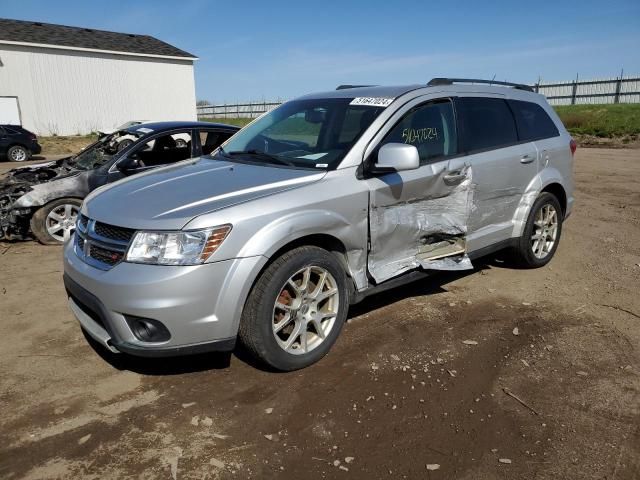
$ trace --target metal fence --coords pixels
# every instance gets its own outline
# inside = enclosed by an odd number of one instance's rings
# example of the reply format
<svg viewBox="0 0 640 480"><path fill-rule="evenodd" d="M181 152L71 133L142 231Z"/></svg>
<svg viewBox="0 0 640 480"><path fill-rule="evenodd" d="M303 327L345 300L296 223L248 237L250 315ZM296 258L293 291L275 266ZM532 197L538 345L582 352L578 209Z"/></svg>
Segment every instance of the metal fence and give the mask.
<svg viewBox="0 0 640 480"><path fill-rule="evenodd" d="M621 76L604 79L586 80L576 80L560 82L539 82L531 86L535 91L545 95L551 105L596 104L627 103L640 103L640 77ZM283 101L260 101L235 104L201 105L197 106L197 115L199 120L209 118L254 118L280 105Z"/></svg>
<svg viewBox="0 0 640 480"><path fill-rule="evenodd" d="M621 76L606 79L586 80L577 80L551 83L541 82L533 85L534 90L546 96L550 104L555 105L594 104L629 103L640 103L640 77Z"/></svg>
<svg viewBox="0 0 640 480"><path fill-rule="evenodd" d="M197 106L197 116L199 120L210 118L254 118L262 114L275 108L283 103L282 101L275 101L271 102L263 101L261 102L250 102L239 104L201 105Z"/></svg>

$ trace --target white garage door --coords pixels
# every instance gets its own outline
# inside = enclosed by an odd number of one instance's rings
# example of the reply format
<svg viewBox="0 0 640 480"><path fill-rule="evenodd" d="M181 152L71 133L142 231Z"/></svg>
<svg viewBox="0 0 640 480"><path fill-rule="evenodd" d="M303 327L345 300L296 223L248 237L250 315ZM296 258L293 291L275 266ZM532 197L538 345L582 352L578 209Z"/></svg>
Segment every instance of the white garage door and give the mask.
<svg viewBox="0 0 640 480"><path fill-rule="evenodd" d="M4 124L21 125L20 113L18 103L17 97L0 97L0 124Z"/></svg>

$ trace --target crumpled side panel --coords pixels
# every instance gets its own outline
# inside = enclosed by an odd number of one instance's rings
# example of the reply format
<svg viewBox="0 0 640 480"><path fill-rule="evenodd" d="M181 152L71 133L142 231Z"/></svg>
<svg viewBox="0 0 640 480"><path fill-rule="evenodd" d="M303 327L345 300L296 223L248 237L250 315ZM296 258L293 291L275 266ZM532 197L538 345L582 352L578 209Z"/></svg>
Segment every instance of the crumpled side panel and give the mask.
<svg viewBox="0 0 640 480"><path fill-rule="evenodd" d="M462 171L466 178L455 187L441 187L447 183L442 178L447 172L443 170L431 178L424 191L430 193L427 197L408 201L398 204L372 206L371 210L370 229L372 246L368 261L369 272L378 284L407 271L419 268L439 270L460 270L472 268L471 262L466 253L450 257L429 260L420 255L420 249L424 246L426 238L432 235L442 234L464 237L467 233L469 217L474 207L474 189L471 166L465 165Z"/></svg>

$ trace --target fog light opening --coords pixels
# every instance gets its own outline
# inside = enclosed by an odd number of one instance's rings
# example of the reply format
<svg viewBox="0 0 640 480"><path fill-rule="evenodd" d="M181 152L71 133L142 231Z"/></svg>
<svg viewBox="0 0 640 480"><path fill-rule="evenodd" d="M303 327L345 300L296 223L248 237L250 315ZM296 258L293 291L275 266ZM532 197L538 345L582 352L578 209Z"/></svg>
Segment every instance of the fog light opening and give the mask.
<svg viewBox="0 0 640 480"><path fill-rule="evenodd" d="M156 320L125 315L125 318L132 332L137 339L144 342L164 342L170 339L170 334L167 328L160 322Z"/></svg>

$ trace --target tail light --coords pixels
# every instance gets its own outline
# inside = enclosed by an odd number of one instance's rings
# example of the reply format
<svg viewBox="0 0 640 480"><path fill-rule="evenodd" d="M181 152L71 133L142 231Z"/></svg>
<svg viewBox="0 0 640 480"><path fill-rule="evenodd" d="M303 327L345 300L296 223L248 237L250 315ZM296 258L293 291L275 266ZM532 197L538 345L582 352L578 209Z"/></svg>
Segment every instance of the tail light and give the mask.
<svg viewBox="0 0 640 480"><path fill-rule="evenodd" d="M575 154L577 148L577 144L575 140L573 139L571 139L570 142L570 148L572 156Z"/></svg>

